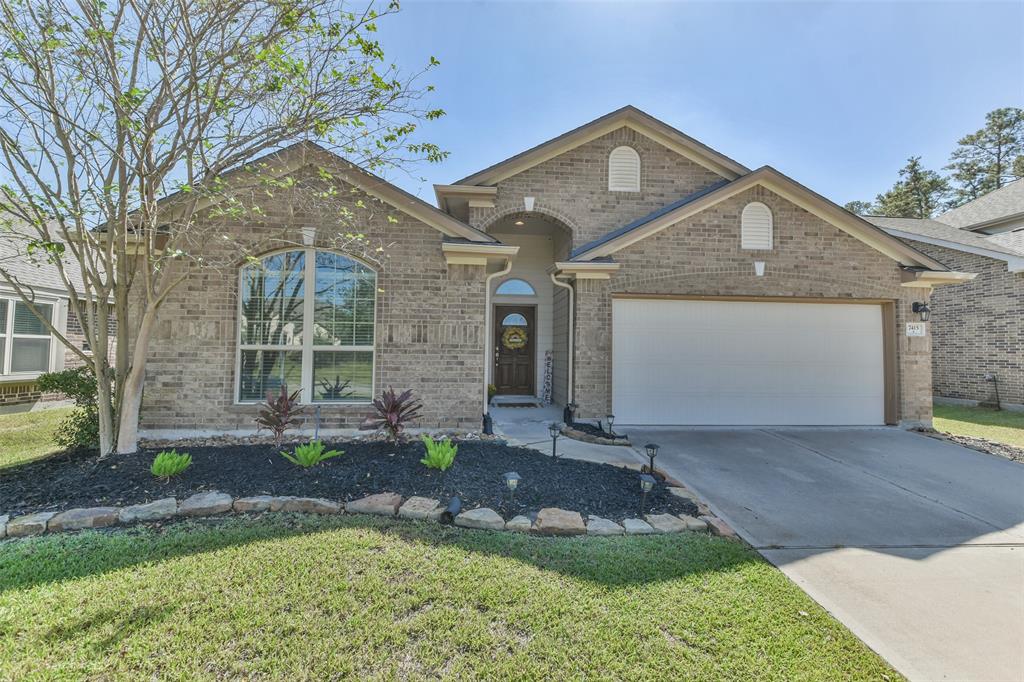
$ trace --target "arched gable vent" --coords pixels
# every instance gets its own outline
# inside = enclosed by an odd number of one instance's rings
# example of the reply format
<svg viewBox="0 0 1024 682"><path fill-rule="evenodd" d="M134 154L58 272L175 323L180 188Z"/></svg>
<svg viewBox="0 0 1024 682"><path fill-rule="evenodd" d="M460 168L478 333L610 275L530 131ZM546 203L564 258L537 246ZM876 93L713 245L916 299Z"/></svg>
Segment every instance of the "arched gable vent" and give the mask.
<svg viewBox="0 0 1024 682"><path fill-rule="evenodd" d="M621 146L614 149L609 156L609 162L608 185L609 191L628 192L640 192L640 158L636 150L628 146Z"/></svg>
<svg viewBox="0 0 1024 682"><path fill-rule="evenodd" d="M771 250L773 243L773 218L770 208L761 202L751 202L744 207L741 217L741 248L752 250Z"/></svg>

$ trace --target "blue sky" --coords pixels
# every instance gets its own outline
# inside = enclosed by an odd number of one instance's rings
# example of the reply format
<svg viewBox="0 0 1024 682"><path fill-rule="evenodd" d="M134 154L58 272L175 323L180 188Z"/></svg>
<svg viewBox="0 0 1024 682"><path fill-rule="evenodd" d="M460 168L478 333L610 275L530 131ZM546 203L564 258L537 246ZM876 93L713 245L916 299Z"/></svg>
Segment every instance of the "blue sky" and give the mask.
<svg viewBox="0 0 1024 682"><path fill-rule="evenodd" d="M1024 2L983 3L867 2L816 3L660 2L436 2L406 0L400 13L381 22L381 39L387 54L403 67L417 66L434 54L442 63L429 77L438 88L431 102L447 110L447 118L426 125L426 138L452 153L445 163L417 168L415 177L391 178L406 189L433 202L432 183L449 183L626 104L633 104L752 168L767 163L834 200L869 199L892 184L908 155L921 155L927 168L941 168L959 137L980 127L987 111L1002 106L1024 106Z"/></svg>

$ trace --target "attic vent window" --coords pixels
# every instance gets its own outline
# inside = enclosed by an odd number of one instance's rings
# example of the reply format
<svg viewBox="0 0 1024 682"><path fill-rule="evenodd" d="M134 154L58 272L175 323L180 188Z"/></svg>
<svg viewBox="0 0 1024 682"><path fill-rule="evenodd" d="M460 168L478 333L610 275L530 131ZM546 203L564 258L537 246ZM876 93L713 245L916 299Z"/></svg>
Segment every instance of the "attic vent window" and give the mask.
<svg viewBox="0 0 1024 682"><path fill-rule="evenodd" d="M613 192L640 192L640 156L633 148L626 146L621 146L614 149L609 157L608 189Z"/></svg>
<svg viewBox="0 0 1024 682"><path fill-rule="evenodd" d="M741 217L741 248L747 250L771 250L773 243L773 217L770 208L761 202L751 202L744 207Z"/></svg>

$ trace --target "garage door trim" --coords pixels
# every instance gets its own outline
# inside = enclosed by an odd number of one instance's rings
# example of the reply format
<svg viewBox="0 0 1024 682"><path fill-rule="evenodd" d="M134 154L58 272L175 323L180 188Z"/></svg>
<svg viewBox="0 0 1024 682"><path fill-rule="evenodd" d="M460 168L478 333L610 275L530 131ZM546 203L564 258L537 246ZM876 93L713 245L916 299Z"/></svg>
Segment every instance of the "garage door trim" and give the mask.
<svg viewBox="0 0 1024 682"><path fill-rule="evenodd" d="M704 295L650 294L632 293L612 293L612 299L629 299L731 302L798 303L829 304L878 305L882 316L884 405L883 410L885 424L896 425L898 421L898 404L899 400L897 374L896 343L896 301L891 299L776 296ZM614 334L612 334L612 350L611 357L614 357Z"/></svg>

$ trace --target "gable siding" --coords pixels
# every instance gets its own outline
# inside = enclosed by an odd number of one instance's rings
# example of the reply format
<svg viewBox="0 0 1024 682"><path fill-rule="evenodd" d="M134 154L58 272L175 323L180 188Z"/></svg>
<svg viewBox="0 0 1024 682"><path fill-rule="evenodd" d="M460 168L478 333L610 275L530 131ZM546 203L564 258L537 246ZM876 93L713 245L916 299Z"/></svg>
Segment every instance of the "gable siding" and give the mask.
<svg viewBox="0 0 1024 682"><path fill-rule="evenodd" d="M661 145L631 129L623 127L497 183L497 193L494 209L470 208L469 223L475 227L485 230L499 217L514 211L523 211L523 197L534 196L537 211L566 219L574 229L573 248L603 236L609 232L685 196L722 180L721 176ZM626 144L640 153L640 192L611 192L608 187L609 156L612 150Z"/></svg>
<svg viewBox="0 0 1024 682"><path fill-rule="evenodd" d="M955 270L978 273L973 282L936 288L931 295L931 325L934 342L933 357L934 395L941 397L995 403L995 385L984 380L984 375L990 373L997 376L1001 402L1024 405L1024 273L1009 273L1006 262L916 241L904 241Z"/></svg>

